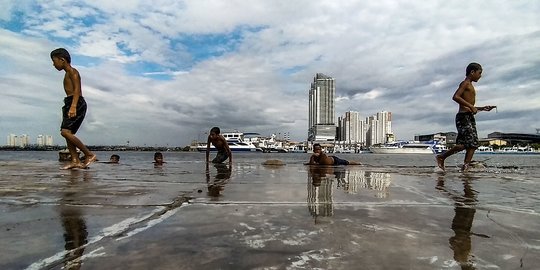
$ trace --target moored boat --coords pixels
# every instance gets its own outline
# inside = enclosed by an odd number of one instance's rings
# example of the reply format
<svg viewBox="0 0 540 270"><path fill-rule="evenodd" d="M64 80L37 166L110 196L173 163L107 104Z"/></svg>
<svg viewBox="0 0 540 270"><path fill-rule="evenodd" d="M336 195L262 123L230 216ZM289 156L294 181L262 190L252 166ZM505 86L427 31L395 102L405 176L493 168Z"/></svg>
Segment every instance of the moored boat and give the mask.
<svg viewBox="0 0 540 270"><path fill-rule="evenodd" d="M225 132L221 134L226 140L231 151L236 152L252 152L261 151L261 149L256 147L253 143L244 140L244 133L240 132ZM207 143L199 142L197 145L197 150L203 152L201 151L206 151L207 147ZM216 151L216 148L212 145L210 145L210 151Z"/></svg>
<svg viewBox="0 0 540 270"><path fill-rule="evenodd" d="M447 150L446 146L442 144L435 142L407 142L402 141L398 142L388 143L387 144L372 146L369 148L372 153L379 154L436 154L441 153Z"/></svg>

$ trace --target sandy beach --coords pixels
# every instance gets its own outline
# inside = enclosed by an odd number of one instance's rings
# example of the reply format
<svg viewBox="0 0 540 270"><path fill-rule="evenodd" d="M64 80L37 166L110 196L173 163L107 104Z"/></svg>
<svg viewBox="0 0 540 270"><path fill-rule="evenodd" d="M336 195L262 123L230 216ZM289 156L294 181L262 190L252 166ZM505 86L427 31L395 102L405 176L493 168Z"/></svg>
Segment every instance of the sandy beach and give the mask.
<svg viewBox="0 0 540 270"><path fill-rule="evenodd" d="M401 156L366 154L343 154L339 157L364 162L362 166L316 167L302 165L310 154L236 154L232 167L210 165L207 171L202 153L164 153L166 164L155 169L150 152L121 152L120 164L95 163L89 169L63 170L55 152L0 152L0 236L2 240L0 251L0 269L535 269L540 263L540 222L539 169L540 155L522 156L475 156L475 160L483 160L489 167L460 173L457 167L464 155L457 155L447 161L448 173L438 172L432 155ZM281 159L286 166L266 166L261 163L269 159ZM97 157L107 161L111 152L100 152Z"/></svg>

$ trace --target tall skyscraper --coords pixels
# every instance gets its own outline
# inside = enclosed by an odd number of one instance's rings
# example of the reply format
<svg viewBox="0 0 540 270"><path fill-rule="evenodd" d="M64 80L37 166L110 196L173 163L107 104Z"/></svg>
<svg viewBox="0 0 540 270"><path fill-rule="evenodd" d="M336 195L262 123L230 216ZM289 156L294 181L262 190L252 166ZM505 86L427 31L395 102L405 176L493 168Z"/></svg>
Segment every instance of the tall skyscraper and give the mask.
<svg viewBox="0 0 540 270"><path fill-rule="evenodd" d="M21 147L25 147L29 145L30 143L30 138L27 134L23 134L19 136L19 146Z"/></svg>
<svg viewBox="0 0 540 270"><path fill-rule="evenodd" d="M321 73L317 73L311 85L309 93L309 120L308 141L333 141L336 137L335 112L335 81L333 78Z"/></svg>
<svg viewBox="0 0 540 270"><path fill-rule="evenodd" d="M393 137L392 127L391 126L392 116L391 112L383 111L378 113L377 114L377 119L380 121L381 125L381 131L383 143L385 143L389 142L389 138L392 136Z"/></svg>
<svg viewBox="0 0 540 270"><path fill-rule="evenodd" d="M366 142L368 146L385 143L389 142L393 135L391 125L391 112L383 111L371 116L366 119L367 131L367 140Z"/></svg>
<svg viewBox="0 0 540 270"><path fill-rule="evenodd" d="M36 141L37 146L44 146L45 144L45 138L44 136L40 134L40 135L37 136Z"/></svg>
<svg viewBox="0 0 540 270"><path fill-rule="evenodd" d="M45 145L48 146L52 146L53 144L53 136L51 135L45 135Z"/></svg>
<svg viewBox="0 0 540 270"><path fill-rule="evenodd" d="M52 135L43 135L41 134L37 136L36 142L38 146L52 146L53 144L53 139Z"/></svg>
<svg viewBox="0 0 540 270"><path fill-rule="evenodd" d="M7 137L7 146L17 146L18 140L18 136L14 134L9 134Z"/></svg>
<svg viewBox="0 0 540 270"><path fill-rule="evenodd" d="M366 131L365 122L361 118L360 113L356 111L347 111L343 116L339 118L338 124L339 128L339 133L340 135L339 140L347 144L359 144L363 145L366 141Z"/></svg>

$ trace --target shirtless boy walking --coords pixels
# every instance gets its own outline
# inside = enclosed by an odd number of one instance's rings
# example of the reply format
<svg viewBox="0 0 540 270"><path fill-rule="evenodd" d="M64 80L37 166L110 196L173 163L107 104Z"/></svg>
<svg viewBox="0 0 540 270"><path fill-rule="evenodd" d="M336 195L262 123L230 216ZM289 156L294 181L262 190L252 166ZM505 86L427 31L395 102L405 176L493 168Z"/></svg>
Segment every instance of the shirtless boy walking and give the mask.
<svg viewBox="0 0 540 270"><path fill-rule="evenodd" d="M210 144L214 146L218 152L216 156L212 161L212 163L222 163L229 158L229 164L232 164L232 153L225 138L220 134L220 127L213 127L210 131L207 142L206 157L206 163L208 164L209 160Z"/></svg>
<svg viewBox="0 0 540 270"><path fill-rule="evenodd" d="M54 67L59 71L65 71L65 76L63 82L64 89L66 94L66 98L64 98L64 105L62 109L62 114L63 118L61 126L61 135L66 139L67 147L72 158L71 163L61 169L85 168L97 160L97 156L89 150L75 134L83 122L87 109L87 105L82 95L81 84L81 79L78 71L71 66L71 58L69 52L63 48L59 48L52 51L50 54ZM83 164L80 160L77 152L77 148L81 150L85 156L85 161Z"/></svg>
<svg viewBox="0 0 540 270"><path fill-rule="evenodd" d="M481 78L482 72L482 68L480 64L476 63L470 63L466 69L466 78L461 82L452 99L459 104L459 110L455 118L455 122L458 133L456 141L456 145L444 153L436 156L436 160L439 168L445 170L444 162L446 158L465 149L466 151L462 171L467 171L472 160L475 151L479 145L475 119L474 115L479 111L490 111L497 106L491 106L475 107L476 93L475 89L472 83L477 81Z"/></svg>

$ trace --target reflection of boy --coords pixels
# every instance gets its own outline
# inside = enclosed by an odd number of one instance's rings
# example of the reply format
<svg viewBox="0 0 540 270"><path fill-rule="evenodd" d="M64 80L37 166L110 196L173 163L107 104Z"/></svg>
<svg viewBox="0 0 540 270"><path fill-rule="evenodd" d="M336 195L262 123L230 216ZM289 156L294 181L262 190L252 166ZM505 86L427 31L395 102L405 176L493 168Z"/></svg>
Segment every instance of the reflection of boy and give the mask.
<svg viewBox="0 0 540 270"><path fill-rule="evenodd" d="M84 168L97 160L97 156L88 149L79 138L75 136L84 119L87 109L87 105L82 95L81 80L79 72L71 66L71 58L69 52L63 48L59 48L52 51L50 54L54 67L59 71L64 70L65 74L63 81L63 85L66 95L64 99L64 105L62 109L62 114L63 118L61 126L61 135L66 139L67 147L71 155L72 160L70 164L61 169ZM84 154L85 162L82 164L77 152L77 148L81 150Z"/></svg>
<svg viewBox="0 0 540 270"><path fill-rule="evenodd" d="M209 157L210 147L211 143L217 150L217 155L212 161L212 163L222 163L229 158L229 164L232 164L232 153L225 138L221 134L220 136L220 131L219 127L213 127L210 131L207 142L206 157L206 162L209 163Z"/></svg>
<svg viewBox="0 0 540 270"><path fill-rule="evenodd" d="M311 157L310 158L309 164L314 165L357 165L361 163L354 161L349 161L342 159L339 158L335 156L327 156L322 150L322 148L320 144L317 143L313 145L313 153Z"/></svg>
<svg viewBox="0 0 540 270"><path fill-rule="evenodd" d="M208 186L208 195L212 197L216 197L220 196L220 192L224 190L224 185L227 183L231 176L231 167L225 164L214 164L214 167L218 170L215 176L215 180L212 181L210 178L210 171L208 165L206 169L206 179Z"/></svg>

